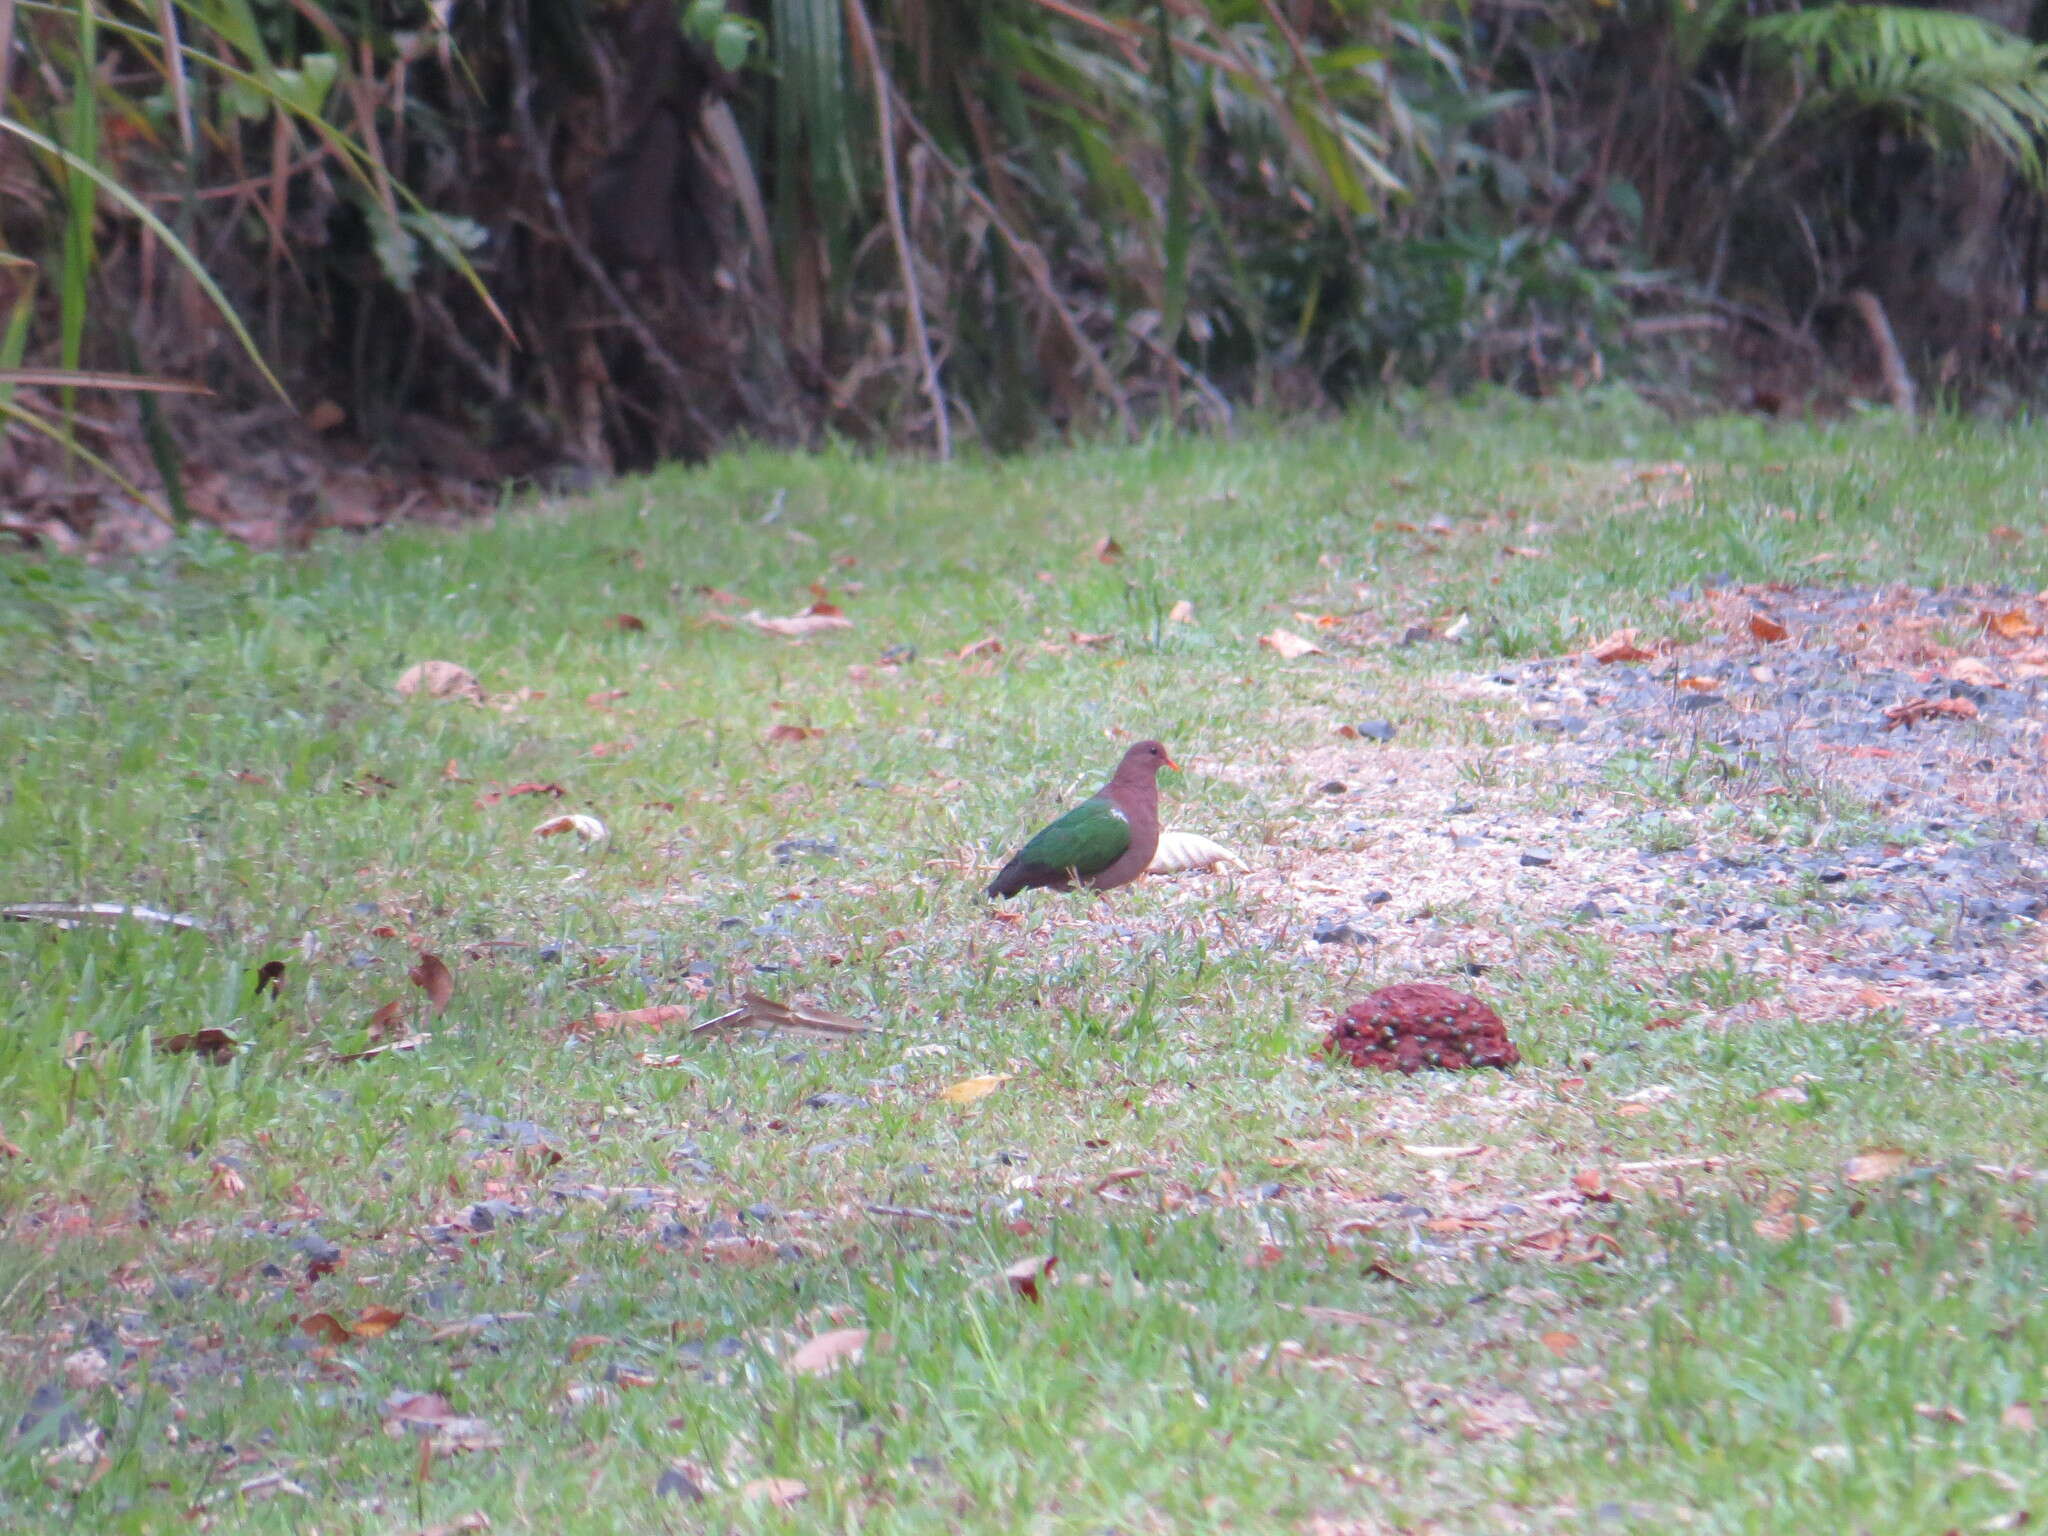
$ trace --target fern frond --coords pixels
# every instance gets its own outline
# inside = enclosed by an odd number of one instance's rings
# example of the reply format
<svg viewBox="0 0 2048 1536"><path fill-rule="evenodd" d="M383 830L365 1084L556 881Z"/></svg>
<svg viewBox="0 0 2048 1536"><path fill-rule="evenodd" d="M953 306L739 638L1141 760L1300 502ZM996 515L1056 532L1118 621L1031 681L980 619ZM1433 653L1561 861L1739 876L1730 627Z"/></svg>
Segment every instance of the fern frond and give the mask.
<svg viewBox="0 0 2048 1536"><path fill-rule="evenodd" d="M1853 109L1896 111L1935 146L1952 151L1986 143L2036 182L2043 180L2042 141L2048 137L2048 51L1997 25L1957 12L1885 5L1828 5L1751 22L1745 30L1750 41L1807 71L1817 88L1807 107L1808 114Z"/></svg>

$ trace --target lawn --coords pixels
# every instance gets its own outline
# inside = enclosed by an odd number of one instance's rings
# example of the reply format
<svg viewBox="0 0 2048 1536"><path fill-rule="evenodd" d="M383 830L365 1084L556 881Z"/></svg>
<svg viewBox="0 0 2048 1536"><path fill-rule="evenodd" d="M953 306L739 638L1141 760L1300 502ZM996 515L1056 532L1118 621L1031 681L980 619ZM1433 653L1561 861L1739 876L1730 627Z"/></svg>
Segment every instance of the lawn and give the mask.
<svg viewBox="0 0 2048 1536"><path fill-rule="evenodd" d="M0 562L0 902L140 902L201 924L0 922L0 1402L0 1527L166 1531L1896 1531L2016 1529L2048 1508L2046 951L2033 899L2048 852L2037 630L2048 609L2048 443L2024 429L1666 422L1611 391L1553 403L1403 404L1317 427L950 466L743 452L455 532L401 529L287 558L194 536L136 567ZM1149 735L1184 765L1162 779L1166 824L1220 840L1245 867L1154 878L1106 896L1030 893L993 912L978 893L1001 857ZM1336 1064L1316 1048L1333 1015L1377 985L1453 983L1497 1008L1523 1052L1514 1071L1390 1076ZM757 1029L688 1034L751 990L876 1026L843 1043ZM1889 732L1850 682L1974 704ZM483 698L400 696L397 680L429 659L468 668ZM820 603L851 621L794 638L758 626ZM1796 684L1776 746L1736 739ZM1645 655L1603 666L1586 649L1630 629ZM565 814L597 817L605 837L535 832ZM1292 658L1258 639L1279 629L1321 648ZM667 1005L662 1024L589 1020Z"/></svg>

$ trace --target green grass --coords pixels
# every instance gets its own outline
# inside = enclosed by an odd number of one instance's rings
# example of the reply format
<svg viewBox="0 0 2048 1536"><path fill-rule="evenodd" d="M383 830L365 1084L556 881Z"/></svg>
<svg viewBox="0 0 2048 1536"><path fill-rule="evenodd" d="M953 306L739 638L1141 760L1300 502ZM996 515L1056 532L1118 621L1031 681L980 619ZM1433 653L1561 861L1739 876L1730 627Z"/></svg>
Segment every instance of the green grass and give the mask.
<svg viewBox="0 0 2048 1536"><path fill-rule="evenodd" d="M1349 844L1295 760L1347 720L1398 716L1404 745L1459 754L1447 786L1626 809L1634 839L1809 843L1853 812L1810 786L1737 815L1708 770L1623 762L1584 786L1543 785L1503 758L1513 720L1444 693L1444 680L1670 618L1665 592L1713 571L1747 579L2048 583L2043 444L2027 433L1706 423L1681 436L1617 394L1541 406L1405 407L1310 431L942 468L740 454L462 534L402 530L291 561L198 538L145 567L0 566L0 899L134 900L203 917L211 934L1 924L0 1113L0 1399L25 1403L91 1341L126 1340L107 1384L74 1359L68 1406L104 1429L98 1452L65 1460L61 1414L0 1442L0 1525L130 1532L193 1529L393 1532L486 1512L497 1530L1146 1531L1381 1528L1974 1530L2048 1498L2038 1435L2006 1423L2044 1397L2037 1191L1972 1171L2039 1160L2048 1056L2035 1041L1912 1038L1888 1015L1804 1022L1780 1000L1780 975L1667 937L1619 946L1569 925L1532 931L1477 986L1510 1022L1527 1060L1511 1078L1370 1080L1316 1060L1311 1025L1376 979L1371 955L1322 953L1246 885L1148 882L1104 901L1038 896L991 922L974 893L997 857L1149 734L1191 767L1168 781L1169 819L1247 852ZM567 1032L591 1012L683 1001L707 1018L744 986L869 1017L888 1033L853 1045ZM1357 615L1379 632L1469 612L1467 641L1284 664L1253 641L1297 612ZM380 1403L432 1391L503 1444L434 1454L382 1426ZM802 609L820 581L856 624L796 645L716 617ZM428 657L466 664L502 705L398 699L393 680ZM795 1343L841 1325L871 1330L860 1361L816 1378L787 1367ZM393 999L433 1038L416 1050L341 1064ZM295 1319L406 1311L389 1335L321 1348ZM420 1013L406 975L421 947L448 960L457 988L443 1016ZM1554 1200L1579 1169L1704 1159L1614 1182L1613 1202ZM1644 468L1683 460L1702 494L1657 507ZM206 1027L240 1042L221 1064L150 1042ZM532 835L558 809L601 816L607 843ZM1847 1186L1846 1158L1899 1148L1904 1178ZM1002 1280L1006 1264L1056 1253L1035 1305ZM1672 1011L1746 1010L1742 1027L1645 1029ZM547 1151L492 1140L483 1117L537 1124ZM741 1490L773 1477L809 1488L789 1510ZM282 996L257 1000L250 977L269 958L288 962ZM346 1252L316 1276L300 1243L312 1227ZM1010 1079L965 1107L937 1094L983 1073ZM478 804L488 788L532 780L567 793ZM704 1486L702 1504L656 1492L672 1463ZM273 1471L300 1491L237 1495Z"/></svg>

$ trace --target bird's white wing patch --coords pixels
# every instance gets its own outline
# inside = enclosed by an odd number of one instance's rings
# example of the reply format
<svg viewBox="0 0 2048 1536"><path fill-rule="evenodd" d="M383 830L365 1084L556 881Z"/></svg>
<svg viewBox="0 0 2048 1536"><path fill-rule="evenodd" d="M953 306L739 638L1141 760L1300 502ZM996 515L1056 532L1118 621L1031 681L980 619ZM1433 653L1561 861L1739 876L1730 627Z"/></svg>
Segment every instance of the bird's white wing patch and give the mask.
<svg viewBox="0 0 2048 1536"><path fill-rule="evenodd" d="M1127 815L1119 808L1113 805L1109 808L1111 814L1121 821L1128 825L1129 819Z"/></svg>

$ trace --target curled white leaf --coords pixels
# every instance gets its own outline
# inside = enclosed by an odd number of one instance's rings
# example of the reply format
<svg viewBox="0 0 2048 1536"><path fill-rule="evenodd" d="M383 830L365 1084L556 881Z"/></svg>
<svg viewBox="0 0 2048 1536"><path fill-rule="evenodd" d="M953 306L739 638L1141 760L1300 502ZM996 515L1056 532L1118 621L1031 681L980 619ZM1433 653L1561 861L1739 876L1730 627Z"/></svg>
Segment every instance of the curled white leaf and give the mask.
<svg viewBox="0 0 2048 1536"><path fill-rule="evenodd" d="M1169 830L1162 832L1152 861L1148 868L1151 873L1175 873L1230 864L1242 868L1248 867L1241 858L1215 841L1194 833Z"/></svg>

